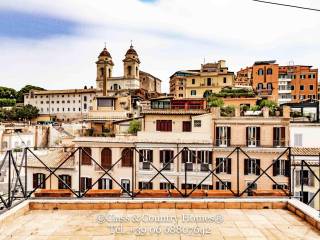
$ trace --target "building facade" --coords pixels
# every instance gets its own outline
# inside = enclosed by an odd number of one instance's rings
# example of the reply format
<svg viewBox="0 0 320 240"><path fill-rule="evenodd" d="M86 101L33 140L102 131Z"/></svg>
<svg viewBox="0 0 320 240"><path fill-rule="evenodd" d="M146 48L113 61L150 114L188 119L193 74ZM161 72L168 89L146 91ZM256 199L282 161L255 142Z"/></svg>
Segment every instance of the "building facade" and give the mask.
<svg viewBox="0 0 320 240"><path fill-rule="evenodd" d="M203 98L207 92L218 93L223 87L230 86L232 87L234 83L234 73L229 71L224 60L221 60L215 63L210 63L202 64L200 70L190 70L178 71L173 74L170 78L170 93L176 98Z"/></svg>
<svg viewBox="0 0 320 240"><path fill-rule="evenodd" d="M93 109L93 101L96 94L96 90L92 88L85 88L83 89L77 89L55 90L43 90L39 91L37 90L31 91L24 95L24 104L27 105L29 104L38 108L39 110L39 116L38 121L43 120L64 121L81 120L87 115L89 111Z"/></svg>

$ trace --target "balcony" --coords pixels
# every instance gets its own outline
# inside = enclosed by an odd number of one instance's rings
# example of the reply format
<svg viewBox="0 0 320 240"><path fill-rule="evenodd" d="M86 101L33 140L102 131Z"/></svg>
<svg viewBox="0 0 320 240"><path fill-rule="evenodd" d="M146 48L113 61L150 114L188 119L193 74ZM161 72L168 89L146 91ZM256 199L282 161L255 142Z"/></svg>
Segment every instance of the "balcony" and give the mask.
<svg viewBox="0 0 320 240"><path fill-rule="evenodd" d="M151 166L150 162L140 162L139 164L139 168L140 170L149 171L151 170Z"/></svg>
<svg viewBox="0 0 320 240"><path fill-rule="evenodd" d="M265 96L271 96L273 91L272 89L257 89L257 92L258 96L262 96L260 97Z"/></svg>
<svg viewBox="0 0 320 240"><path fill-rule="evenodd" d="M221 139L217 139L215 140L216 146L221 147L226 147L230 146L230 143L231 139L223 138L219 138Z"/></svg>

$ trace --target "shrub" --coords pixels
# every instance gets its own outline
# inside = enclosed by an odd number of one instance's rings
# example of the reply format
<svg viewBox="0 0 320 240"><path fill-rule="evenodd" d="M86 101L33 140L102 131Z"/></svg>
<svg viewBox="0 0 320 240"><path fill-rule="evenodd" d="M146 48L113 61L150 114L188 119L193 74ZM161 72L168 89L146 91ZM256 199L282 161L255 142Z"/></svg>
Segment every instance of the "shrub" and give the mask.
<svg viewBox="0 0 320 240"><path fill-rule="evenodd" d="M211 107L221 107L225 104L224 103L223 99L215 97L210 97L208 100L208 106Z"/></svg>
<svg viewBox="0 0 320 240"><path fill-rule="evenodd" d="M141 125L140 121L136 120L132 120L130 123L128 131L128 133L132 134L136 134L137 132L141 130Z"/></svg>

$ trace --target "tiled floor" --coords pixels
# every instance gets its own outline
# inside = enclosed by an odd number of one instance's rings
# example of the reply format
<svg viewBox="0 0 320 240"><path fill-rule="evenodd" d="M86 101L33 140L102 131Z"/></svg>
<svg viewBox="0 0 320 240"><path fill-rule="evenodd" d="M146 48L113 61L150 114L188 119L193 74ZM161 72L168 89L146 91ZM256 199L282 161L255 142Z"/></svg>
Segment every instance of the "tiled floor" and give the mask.
<svg viewBox="0 0 320 240"><path fill-rule="evenodd" d="M184 210L172 209L147 209L131 210L115 209L113 210L94 210L90 211L82 210L76 211L72 210L40 211L31 211L0 228L0 239L15 239L28 240L32 239L61 240L76 239L83 240L87 239L94 240L125 240L154 239L177 240L230 239L234 240L239 239L250 239L254 240L265 239L320 239L320 233L291 212L284 210L267 209L263 210L223 209L188 209ZM193 219L188 221L183 221L182 216L183 214L198 218L208 217L200 222ZM113 234L111 227L115 225L119 226L122 225L119 229L120 233ZM134 231L146 231L150 233L138 235ZM115 220L120 221L121 216L129 219L123 219L121 224ZM200 234L205 230L209 234ZM189 231L181 234L180 230ZM151 233L153 231L157 231L161 233ZM190 235L191 231L195 234Z"/></svg>

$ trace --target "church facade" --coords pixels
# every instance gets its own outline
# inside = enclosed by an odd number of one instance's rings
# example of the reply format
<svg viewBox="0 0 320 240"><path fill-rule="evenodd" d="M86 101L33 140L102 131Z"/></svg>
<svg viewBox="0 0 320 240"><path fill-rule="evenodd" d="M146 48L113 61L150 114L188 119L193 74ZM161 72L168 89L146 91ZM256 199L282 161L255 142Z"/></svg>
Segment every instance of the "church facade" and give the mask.
<svg viewBox="0 0 320 240"><path fill-rule="evenodd" d="M138 55L136 51L132 45L127 51L123 60L123 76L117 77L113 76L113 70L114 64L110 52L105 47L98 57L98 61L96 62L97 68L96 88L98 95L103 96L111 96L115 95L119 92L128 91L130 90L141 89L147 92L161 93L161 80L146 72L140 70L140 60Z"/></svg>

